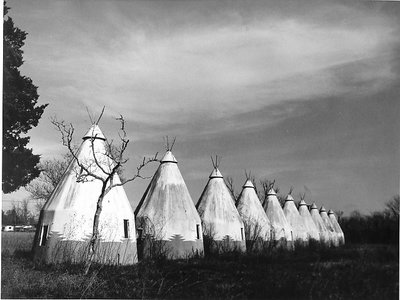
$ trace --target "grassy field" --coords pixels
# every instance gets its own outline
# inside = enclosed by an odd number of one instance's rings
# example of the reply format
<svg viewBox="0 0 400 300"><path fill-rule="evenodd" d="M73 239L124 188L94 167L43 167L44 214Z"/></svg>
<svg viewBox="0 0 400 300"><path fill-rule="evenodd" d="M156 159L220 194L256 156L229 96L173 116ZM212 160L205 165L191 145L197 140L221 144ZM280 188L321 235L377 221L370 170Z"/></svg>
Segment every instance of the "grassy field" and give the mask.
<svg viewBox="0 0 400 300"><path fill-rule="evenodd" d="M277 299L399 299L398 288L398 247L386 245L348 245L339 249L301 249L292 253L282 251L261 255L231 253L202 259L194 258L186 260L172 261L163 260L143 261L134 266L121 267L113 266L94 266L88 276L82 275L83 265L69 265L35 266L30 257L30 253L24 248L11 254L11 251L2 251L2 298L9 298L139 298L225 298L248 299L260 298Z"/></svg>
<svg viewBox="0 0 400 300"><path fill-rule="evenodd" d="M12 254L16 251L29 251L31 250L35 232L2 232L1 235L2 254Z"/></svg>

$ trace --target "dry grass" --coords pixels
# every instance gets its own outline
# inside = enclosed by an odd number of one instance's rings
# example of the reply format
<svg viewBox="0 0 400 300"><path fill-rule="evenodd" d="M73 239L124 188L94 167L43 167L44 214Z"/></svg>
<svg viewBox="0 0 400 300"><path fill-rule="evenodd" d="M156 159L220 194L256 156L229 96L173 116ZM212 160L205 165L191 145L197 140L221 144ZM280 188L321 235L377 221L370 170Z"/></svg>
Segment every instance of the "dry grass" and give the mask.
<svg viewBox="0 0 400 300"><path fill-rule="evenodd" d="M265 254L243 254L234 252L203 258L195 258L184 260L169 261L165 259L151 260L144 260L134 266L105 266L95 265L88 276L82 275L83 265L64 264L45 266L35 266L30 257L29 252L18 251L13 255L2 253L2 298L9 298L173 298L225 298L248 299L260 298L283 299L398 299L398 247L391 245L350 245L339 249L327 249L316 246L306 249L298 249L294 252L276 251Z"/></svg>
<svg viewBox="0 0 400 300"><path fill-rule="evenodd" d="M33 232L2 232L1 235L1 241L2 253L5 253L12 254L16 251L30 251L32 248L33 241L35 233Z"/></svg>

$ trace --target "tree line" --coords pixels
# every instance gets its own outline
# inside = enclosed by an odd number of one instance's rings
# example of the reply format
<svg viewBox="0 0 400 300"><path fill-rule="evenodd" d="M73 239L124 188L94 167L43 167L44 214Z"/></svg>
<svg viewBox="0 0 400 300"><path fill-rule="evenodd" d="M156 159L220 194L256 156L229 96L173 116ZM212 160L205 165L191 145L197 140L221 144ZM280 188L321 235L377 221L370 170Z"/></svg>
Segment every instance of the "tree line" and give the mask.
<svg viewBox="0 0 400 300"><path fill-rule="evenodd" d="M381 211L376 211L369 214L363 214L356 210L351 212L349 216L344 216L343 211L335 211L339 223L345 235L346 243L377 244L399 244L399 210L400 195L395 195L390 200L385 203L385 208ZM261 179L258 186L255 176L250 176L262 204L266 200L268 189L273 188L282 207L286 198L284 194L280 193L280 189L276 184L275 180ZM227 186L236 202L241 194L236 189L232 178L227 176L226 181ZM304 200L306 193L299 193L298 198ZM290 187L289 194L293 193L293 187ZM299 200L295 202L298 207Z"/></svg>
<svg viewBox="0 0 400 300"><path fill-rule="evenodd" d="M375 212L365 216L358 211L353 211L349 216L340 218L339 222L345 234L346 242L353 243L393 244L399 244L399 204L400 196L396 195L391 200L387 202L384 210Z"/></svg>
<svg viewBox="0 0 400 300"><path fill-rule="evenodd" d="M13 203L11 209L4 211L2 209L2 226L9 225L17 226L22 225L36 225L37 221L35 214L30 211L28 207L29 203L28 199L26 199L21 202L21 204L17 204Z"/></svg>
<svg viewBox="0 0 400 300"><path fill-rule="evenodd" d="M351 212L349 216L343 216L343 211L337 211L336 214L340 225L345 233L346 243L355 243L394 244L399 243L399 203L400 196L397 195L385 203L385 208L381 211L376 211L369 214L363 214L356 210ZM30 198L25 200L21 206L14 205L12 209L3 213L3 225L13 225L15 220L17 220L17 225L22 225L22 220L26 220L27 201L35 201L36 214L38 213L61 178L68 164L73 159L68 152L58 159L43 160L39 165L42 172L40 176L29 184L27 188L30 194ZM271 187L273 182L275 190L280 192L274 181L263 180L258 188L259 193L259 198L263 201L267 188ZM239 193L235 189L232 178L226 177L226 183L235 199L239 198ZM282 205L286 199L283 194L277 193L279 199ZM299 198L304 199L305 194L299 194ZM30 212L32 220L34 214ZM252 181L256 183L254 176ZM290 191L294 190L291 187Z"/></svg>

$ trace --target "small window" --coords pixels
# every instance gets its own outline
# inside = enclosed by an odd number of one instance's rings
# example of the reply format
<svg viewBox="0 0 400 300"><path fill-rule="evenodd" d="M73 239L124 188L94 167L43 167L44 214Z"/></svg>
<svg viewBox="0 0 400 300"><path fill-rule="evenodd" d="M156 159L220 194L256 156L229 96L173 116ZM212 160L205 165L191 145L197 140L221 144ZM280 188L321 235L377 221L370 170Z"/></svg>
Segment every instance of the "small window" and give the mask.
<svg viewBox="0 0 400 300"><path fill-rule="evenodd" d="M129 221L128 219L124 219L124 238L129 238Z"/></svg>
<svg viewBox="0 0 400 300"><path fill-rule="evenodd" d="M200 226L198 223L196 226L197 235L197 239L200 239Z"/></svg>
<svg viewBox="0 0 400 300"><path fill-rule="evenodd" d="M142 239L143 233L143 228L138 228L137 231L137 237L140 241Z"/></svg>
<svg viewBox="0 0 400 300"><path fill-rule="evenodd" d="M44 246L46 243L48 235L48 231L49 225L46 225L42 226L42 227L40 239L39 246Z"/></svg>
<svg viewBox="0 0 400 300"><path fill-rule="evenodd" d="M244 239L244 235L243 228L241 228L241 237L243 241Z"/></svg>

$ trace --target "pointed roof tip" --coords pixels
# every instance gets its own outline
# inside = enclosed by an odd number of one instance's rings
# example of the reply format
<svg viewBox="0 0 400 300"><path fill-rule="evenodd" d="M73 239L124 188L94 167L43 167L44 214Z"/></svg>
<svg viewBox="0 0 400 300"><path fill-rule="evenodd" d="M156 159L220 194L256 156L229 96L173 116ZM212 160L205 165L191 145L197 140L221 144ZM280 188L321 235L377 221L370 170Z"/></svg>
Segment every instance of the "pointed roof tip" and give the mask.
<svg viewBox="0 0 400 300"><path fill-rule="evenodd" d="M307 205L305 201L303 200L301 200L299 204L299 206L302 206Z"/></svg>
<svg viewBox="0 0 400 300"><path fill-rule="evenodd" d="M272 188L268 191L267 196L271 195L275 195L276 197L276 193L274 189Z"/></svg>
<svg viewBox="0 0 400 300"><path fill-rule="evenodd" d="M326 210L323 205L322 207L321 205L320 212L326 212Z"/></svg>
<svg viewBox="0 0 400 300"><path fill-rule="evenodd" d="M312 203L311 208L312 209L318 209L315 203L316 202Z"/></svg>
<svg viewBox="0 0 400 300"><path fill-rule="evenodd" d="M218 168L214 168L214 169L211 173L209 177L210 179L213 178L223 178L223 176L219 170Z"/></svg>
<svg viewBox="0 0 400 300"><path fill-rule="evenodd" d="M333 214L335 213L330 209L328 212L328 215Z"/></svg>
<svg viewBox="0 0 400 300"><path fill-rule="evenodd" d="M285 200L285 202L288 201L294 201L294 199L291 194L288 194Z"/></svg>
<svg viewBox="0 0 400 300"><path fill-rule="evenodd" d="M82 139L84 140L93 138L96 139L106 140L106 139L102 132L97 124L93 124L87 132L83 137Z"/></svg>
<svg viewBox="0 0 400 300"><path fill-rule="evenodd" d="M161 159L160 163L166 163L168 162L173 163L177 163L177 160L176 159L170 150L168 150L165 154L163 158Z"/></svg>
<svg viewBox="0 0 400 300"><path fill-rule="evenodd" d="M248 178L243 186L243 188L255 188L251 180L249 179Z"/></svg>

